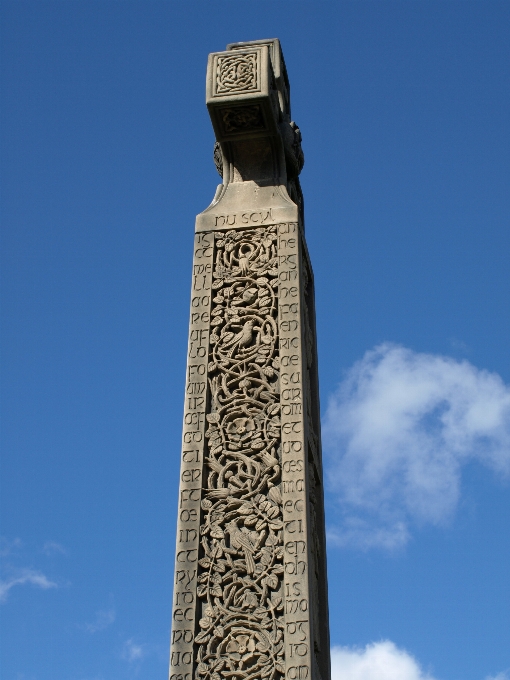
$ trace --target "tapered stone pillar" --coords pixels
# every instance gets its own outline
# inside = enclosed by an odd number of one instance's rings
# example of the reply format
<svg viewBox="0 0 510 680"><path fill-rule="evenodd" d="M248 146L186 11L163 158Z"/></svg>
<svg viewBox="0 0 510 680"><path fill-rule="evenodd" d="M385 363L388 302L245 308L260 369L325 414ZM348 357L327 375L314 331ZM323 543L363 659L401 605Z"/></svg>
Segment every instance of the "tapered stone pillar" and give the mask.
<svg viewBox="0 0 510 680"><path fill-rule="evenodd" d="M178 518L170 670L170 680L330 680L326 562L313 277L304 236L303 202L298 176L303 164L300 130L291 120L289 83L278 39L228 45L226 51L209 55L206 99L216 138L214 160L222 179L212 203L196 220Z"/></svg>

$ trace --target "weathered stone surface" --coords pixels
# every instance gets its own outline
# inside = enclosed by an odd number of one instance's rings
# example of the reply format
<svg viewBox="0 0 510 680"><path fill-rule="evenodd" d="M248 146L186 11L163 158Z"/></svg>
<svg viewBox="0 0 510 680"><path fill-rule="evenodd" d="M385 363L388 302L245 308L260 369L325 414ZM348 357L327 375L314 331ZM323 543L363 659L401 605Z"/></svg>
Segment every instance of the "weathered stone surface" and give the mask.
<svg viewBox="0 0 510 680"><path fill-rule="evenodd" d="M226 51L209 55L207 79L207 103L217 138L214 159L223 180L211 205L197 217L193 269L187 375L180 482L170 669L170 680L281 680L330 680L326 562L313 282L313 276L304 238L303 202L298 176L303 164L300 131L290 117L289 83L278 40L231 44Z"/></svg>

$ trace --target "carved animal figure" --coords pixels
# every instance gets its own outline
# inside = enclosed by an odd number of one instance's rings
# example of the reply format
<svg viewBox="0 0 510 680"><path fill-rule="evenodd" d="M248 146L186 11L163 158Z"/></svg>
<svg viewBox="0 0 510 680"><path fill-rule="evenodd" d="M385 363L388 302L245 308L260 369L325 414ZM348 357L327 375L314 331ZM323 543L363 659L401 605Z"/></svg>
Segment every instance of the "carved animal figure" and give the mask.
<svg viewBox="0 0 510 680"><path fill-rule="evenodd" d="M238 527L236 520L232 520L226 525L226 529L229 534L231 544L234 548L241 549L244 553L246 564L247 573L252 574L255 572L255 564L253 558L254 548L248 536L242 531Z"/></svg>
<svg viewBox="0 0 510 680"><path fill-rule="evenodd" d="M223 345L221 349L226 349L230 347L229 356L233 356L232 355L236 348L242 349L250 345L252 341L253 336L253 332L254 320L250 318L243 326L242 330L238 333L228 342Z"/></svg>

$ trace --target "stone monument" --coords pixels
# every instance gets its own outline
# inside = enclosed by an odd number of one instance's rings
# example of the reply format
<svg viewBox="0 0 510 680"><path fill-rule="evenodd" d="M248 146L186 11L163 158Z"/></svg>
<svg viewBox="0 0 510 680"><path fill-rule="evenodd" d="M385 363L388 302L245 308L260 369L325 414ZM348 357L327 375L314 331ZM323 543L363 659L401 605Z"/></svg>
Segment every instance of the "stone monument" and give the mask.
<svg viewBox="0 0 510 680"><path fill-rule="evenodd" d="M229 44L226 50L208 55L206 101L216 137L214 160L222 181L210 206L196 218L178 518L169 680L330 680L327 584L313 277L304 236L303 200L298 177L304 162L299 127L291 120L289 80L278 39Z"/></svg>

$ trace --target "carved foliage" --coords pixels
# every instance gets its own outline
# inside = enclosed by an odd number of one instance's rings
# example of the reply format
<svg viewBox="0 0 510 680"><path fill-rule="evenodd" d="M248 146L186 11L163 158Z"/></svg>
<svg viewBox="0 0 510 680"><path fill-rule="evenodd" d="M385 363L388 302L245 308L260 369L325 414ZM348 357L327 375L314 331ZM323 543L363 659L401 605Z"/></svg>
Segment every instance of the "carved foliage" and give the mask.
<svg viewBox="0 0 510 680"><path fill-rule="evenodd" d="M276 226L215 234L216 249L213 288L212 324L209 371L210 406L206 417L208 422L205 462L208 469L203 490L201 535L202 552L197 595L203 602L197 637L197 674L205 680L279 678L284 674L283 619L283 552L282 525L279 371L277 319L277 289Z"/></svg>

